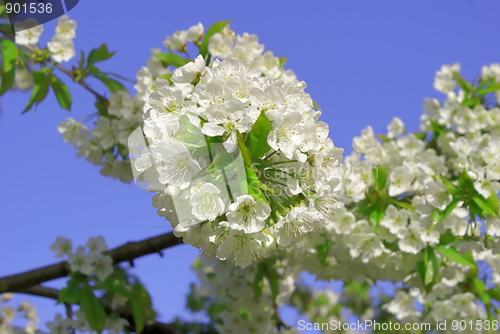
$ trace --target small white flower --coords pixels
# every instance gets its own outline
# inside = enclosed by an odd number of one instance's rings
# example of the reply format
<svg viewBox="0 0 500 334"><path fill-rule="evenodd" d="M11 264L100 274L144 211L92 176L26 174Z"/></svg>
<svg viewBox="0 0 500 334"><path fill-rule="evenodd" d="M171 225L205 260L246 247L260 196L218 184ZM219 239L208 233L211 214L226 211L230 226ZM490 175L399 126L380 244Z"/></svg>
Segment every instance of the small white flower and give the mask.
<svg viewBox="0 0 500 334"><path fill-rule="evenodd" d="M394 205L389 205L386 210L386 214L382 220L381 220L380 224L388 229L393 234L398 234L401 230L406 229L408 224L409 214L405 209L398 210Z"/></svg>
<svg viewBox="0 0 500 334"><path fill-rule="evenodd" d="M72 321L69 319L63 319L61 314L57 313L55 317L54 321L50 321L46 323L46 325L50 331L50 334L67 334L68 332L68 327L72 326Z"/></svg>
<svg viewBox="0 0 500 334"><path fill-rule="evenodd" d="M72 242L70 239L59 237L57 237L56 242L51 245L50 248L51 251L56 253L55 256L58 257L62 257L71 253L72 251Z"/></svg>
<svg viewBox="0 0 500 334"><path fill-rule="evenodd" d="M277 232L276 235L278 244L285 247L289 245L293 242L298 242L304 238L308 234L313 232L317 227L319 218L316 212L312 211L305 207L294 207L291 211L274 226Z"/></svg>
<svg viewBox="0 0 500 334"><path fill-rule="evenodd" d="M201 170L200 164L191 157L190 153L183 143L179 142L174 142L167 146L161 147L157 150L162 158L162 166L159 167L160 181L162 184L166 184L178 186L181 189L186 189L190 184L191 180L195 174Z"/></svg>
<svg viewBox="0 0 500 334"><path fill-rule="evenodd" d="M188 41L197 42L203 36L204 30L202 23L198 23L197 25L192 26L187 30L186 39Z"/></svg>
<svg viewBox="0 0 500 334"><path fill-rule="evenodd" d="M89 249L92 253L100 253L106 251L108 248L104 239L101 235L97 237L90 237L87 242L86 244Z"/></svg>
<svg viewBox="0 0 500 334"><path fill-rule="evenodd" d="M210 136L223 136L225 140L223 144L227 151L227 152L231 153L235 151L237 147L237 131L244 133L249 131L252 126L252 119L245 114L245 105L237 99L235 99L220 105L213 105L208 108L206 112L208 122L203 125L202 130L203 134Z"/></svg>
<svg viewBox="0 0 500 334"><path fill-rule="evenodd" d="M403 121L399 118L398 117L394 117L390 124L389 124L387 128L388 132L388 138L394 138L404 133L405 129Z"/></svg>
<svg viewBox="0 0 500 334"><path fill-rule="evenodd" d="M163 44L168 48L172 50L183 50L185 47L187 39L188 33L187 31L177 31L172 35L174 36L167 36L166 39Z"/></svg>
<svg viewBox="0 0 500 334"><path fill-rule="evenodd" d="M415 298L410 294L403 291L397 291L395 298L388 303L382 306L382 308L395 315L398 320L403 320L413 316L419 313L415 308L414 303L416 302Z"/></svg>
<svg viewBox="0 0 500 334"><path fill-rule="evenodd" d="M407 253L416 254L426 247L426 243L422 242L422 234L424 233L423 229L420 225L416 224L411 224L407 229L403 229L399 231L398 236L401 239L398 241L398 245L401 250Z"/></svg>
<svg viewBox="0 0 500 334"><path fill-rule="evenodd" d="M85 255L85 247L79 246L74 254L68 254L68 261L70 268L72 272L79 272L85 275L89 275L93 272L94 268L92 262L93 259L90 257Z"/></svg>
<svg viewBox="0 0 500 334"><path fill-rule="evenodd" d="M47 43L47 48L48 46L49 51L53 53L52 58L57 62L64 62L68 61L75 56L74 44L71 40L61 39L56 34L52 40Z"/></svg>
<svg viewBox="0 0 500 334"><path fill-rule="evenodd" d="M448 93L453 91L456 87L456 83L453 77L453 73L460 73L460 63L456 63L452 65L443 65L440 71L437 70L434 83L434 88L439 91L444 93Z"/></svg>
<svg viewBox="0 0 500 334"><path fill-rule="evenodd" d="M244 233L243 231L231 230L228 236L218 248L217 253L218 258L222 259L233 258L235 262L235 265L244 268L262 258L268 257L269 250L268 247L272 242L272 238L268 235L260 232L249 234Z"/></svg>
<svg viewBox="0 0 500 334"><path fill-rule="evenodd" d="M190 202L192 206L192 213L195 218L201 221L206 221L204 220L212 221L220 215L224 213L225 205L220 197L221 191L216 186L211 183L204 183L198 191L192 193L190 197Z"/></svg>
<svg viewBox="0 0 500 334"><path fill-rule="evenodd" d="M56 33L57 36L61 39L65 40L69 40L75 38L75 32L77 25L75 21L74 20L70 20L68 15L64 15L59 18L58 23L58 24L55 29Z"/></svg>
<svg viewBox="0 0 500 334"><path fill-rule="evenodd" d="M1 301L4 302L8 301L15 297L15 294L13 293L4 293L0 295L1 297Z"/></svg>
<svg viewBox="0 0 500 334"><path fill-rule="evenodd" d="M88 257L91 257L91 261L93 262L94 269L94 273L103 283L113 272L113 260L110 256L106 255L98 254L93 254Z"/></svg>
<svg viewBox="0 0 500 334"><path fill-rule="evenodd" d="M444 210L452 200L452 196L446 187L441 180L438 180L434 182L430 182L426 185L426 189L427 194L426 196L427 202L440 210Z"/></svg>
<svg viewBox="0 0 500 334"><path fill-rule="evenodd" d="M235 203L229 204L229 211L227 214L228 223L230 228L238 230L242 230L248 233L252 233L260 231L265 226L266 220L270 216L271 210L270 205L261 201L256 201L251 195L242 195L237 198Z"/></svg>
<svg viewBox="0 0 500 334"><path fill-rule="evenodd" d="M220 33L216 33L210 37L208 48L209 52L212 56L220 58L224 58L228 57L231 53L231 49L233 44L233 39L231 35L224 35Z"/></svg>
<svg viewBox="0 0 500 334"><path fill-rule="evenodd" d="M39 38L43 31L43 25L39 24L34 18L29 18L25 20L14 23L15 39L15 43L21 45L33 45L39 42ZM25 27L32 27L28 29ZM24 28L26 30L20 30Z"/></svg>
<svg viewBox="0 0 500 334"><path fill-rule="evenodd" d="M14 319L16 315L16 310L12 307L8 306L10 307L4 307L0 308L0 313L7 323L11 323Z"/></svg>
<svg viewBox="0 0 500 334"><path fill-rule="evenodd" d="M266 112L266 116L273 122L273 128L268 135L267 140L269 146L275 150L280 150L288 159L292 159L297 149L303 142L306 135L303 127L301 124L302 116L299 112L293 111L284 116L283 111L271 110Z"/></svg>
<svg viewBox="0 0 500 334"><path fill-rule="evenodd" d="M97 126L93 129L93 134L100 139L100 143L103 149L107 149L113 147L115 143L115 128L117 124L117 119L110 120L108 117L100 116L97 121Z"/></svg>

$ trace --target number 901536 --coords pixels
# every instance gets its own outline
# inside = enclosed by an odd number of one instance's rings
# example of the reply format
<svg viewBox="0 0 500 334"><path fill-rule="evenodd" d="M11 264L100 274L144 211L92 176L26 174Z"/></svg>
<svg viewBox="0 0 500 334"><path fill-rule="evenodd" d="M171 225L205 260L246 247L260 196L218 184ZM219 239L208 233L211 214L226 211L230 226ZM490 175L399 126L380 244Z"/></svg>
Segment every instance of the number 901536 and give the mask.
<svg viewBox="0 0 500 334"><path fill-rule="evenodd" d="M40 14L45 13L52 13L52 4L50 3L45 4L43 3L28 3L30 4L25 3L21 5L22 4L16 3L6 3L5 6L6 11L8 14L15 13L15 14L22 13L29 13L33 14L38 13Z"/></svg>

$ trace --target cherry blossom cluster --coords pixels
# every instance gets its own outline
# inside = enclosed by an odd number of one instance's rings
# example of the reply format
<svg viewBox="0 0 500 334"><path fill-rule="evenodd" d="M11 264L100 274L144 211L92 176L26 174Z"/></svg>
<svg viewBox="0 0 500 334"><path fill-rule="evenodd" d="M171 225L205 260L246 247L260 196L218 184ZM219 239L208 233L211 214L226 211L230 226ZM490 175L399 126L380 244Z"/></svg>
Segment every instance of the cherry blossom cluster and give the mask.
<svg viewBox="0 0 500 334"><path fill-rule="evenodd" d="M86 157L86 160L97 166L101 166L100 174L114 178L119 178L122 182L129 183L133 178L130 165L128 158L128 138L131 132L142 124L142 109L143 103L140 96L132 97L125 91L119 91L111 95L107 111L107 115L102 116L98 116L96 126L91 130L82 122L69 118L59 124L58 131L62 134L64 141L72 144L74 148L79 151L77 155Z"/></svg>
<svg viewBox="0 0 500 334"><path fill-rule="evenodd" d="M244 267L261 258L265 258L276 245L285 246L321 229L333 207L340 207L341 149L336 148L328 137L328 125L317 121L320 112L313 109L313 101L304 91L305 83L274 81L259 70L251 70L247 61L229 57L223 61L215 60L208 67L201 55L196 60L176 69L171 78L173 85L167 80L156 80L156 90L150 96L144 108L144 132L150 144L135 161L135 167L150 185L149 190L158 192L153 203L160 215L167 217L175 228L176 235L184 237L184 241L205 250L221 259L233 259L236 265Z"/></svg>
<svg viewBox="0 0 500 334"><path fill-rule="evenodd" d="M37 308L28 301L23 301L17 308L2 305L0 308L0 333L5 334L35 334L38 328L39 319L37 313ZM25 327L18 327L13 324L14 319L20 314L27 320ZM2 304L8 302L16 296L12 293L0 294L0 301Z"/></svg>
<svg viewBox="0 0 500 334"><path fill-rule="evenodd" d="M58 24L55 29L56 34L54 36L47 44L47 47L50 52L52 52L52 58L57 62L67 62L75 56L75 50L73 40L76 36L75 32L77 25L75 21L69 19L68 15L62 15L58 20Z"/></svg>
<svg viewBox="0 0 500 334"><path fill-rule="evenodd" d="M210 36L208 43L208 50L211 55L219 59L224 59L229 57L233 57L237 59L243 59L247 61L250 68L259 70L267 77L274 80L281 79L286 83L291 82L298 82L294 73L291 69L284 70L281 63L283 59L274 56L273 52L269 50L264 52L265 46L259 43L258 36L246 32L241 35L236 35L234 31L230 29L229 24L226 24L222 30ZM163 44L171 50L177 50L181 52L186 52L187 48L187 42L192 42L196 45L200 45L200 40L203 35L204 29L203 24L199 23L186 30L176 31L173 36L168 36Z"/></svg>
<svg viewBox="0 0 500 334"><path fill-rule="evenodd" d="M90 237L86 244L87 248L83 246L79 246L74 253L71 240L66 238L58 237L56 241L51 245L50 250L55 253L55 257L60 257L67 256L69 267L72 272L77 272L89 276L93 274L102 282L113 273L113 261L111 257L103 254L108 248L103 238L104 237Z"/></svg>
<svg viewBox="0 0 500 334"><path fill-rule="evenodd" d="M211 317L216 322L215 328L219 333L236 334L252 334L269 333L295 334L299 332L294 328L290 328L279 331L276 322L280 321L279 317L278 308L288 301L295 288L295 282L298 278L298 273L287 270L288 266L282 261L277 261L274 265L277 274L281 276L279 282L279 295L273 296L268 279L262 278L260 293L256 296L255 283L259 278L259 268L255 265L244 268L235 267L230 262L212 259L202 256L194 264L195 269L202 285L200 289L195 289L195 298L201 299L210 297L204 301L203 309L215 307L209 305L219 305L218 309ZM249 298L234 298L234 296L246 296Z"/></svg>
<svg viewBox="0 0 500 334"><path fill-rule="evenodd" d="M81 310L77 310L69 317L65 317L59 313L56 314L53 321L46 322L49 330L49 334L64 334L77 331L81 333L95 333L90 326L84 312ZM123 318L115 318L107 317L104 328L108 334L113 334L124 333L125 327L129 324L127 320Z"/></svg>

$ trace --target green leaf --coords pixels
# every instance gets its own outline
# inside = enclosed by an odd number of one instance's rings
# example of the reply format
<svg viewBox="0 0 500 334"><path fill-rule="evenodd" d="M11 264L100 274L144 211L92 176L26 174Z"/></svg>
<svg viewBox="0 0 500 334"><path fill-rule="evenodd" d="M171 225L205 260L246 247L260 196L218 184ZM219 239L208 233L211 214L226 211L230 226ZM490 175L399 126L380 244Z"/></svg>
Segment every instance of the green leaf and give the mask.
<svg viewBox="0 0 500 334"><path fill-rule="evenodd" d="M34 104L36 105L43 101L47 95L49 88L49 80L45 70L38 71L32 71L35 85L32 91L30 98L26 107L22 113L24 113L31 109Z"/></svg>
<svg viewBox="0 0 500 334"><path fill-rule="evenodd" d="M128 305L130 305L134 317L134 321L136 324L136 333L140 333L143 329L146 322L154 317L154 312L151 308L151 300L148 292L142 285L138 284L132 284L132 296L129 300Z"/></svg>
<svg viewBox="0 0 500 334"><path fill-rule="evenodd" d="M288 59L288 57L278 57L279 61L280 67L283 67L286 63Z"/></svg>
<svg viewBox="0 0 500 334"><path fill-rule="evenodd" d="M419 133L414 133L415 137L417 137L417 139L422 140L422 141L425 140L426 136L427 138L427 132L417 132Z"/></svg>
<svg viewBox="0 0 500 334"><path fill-rule="evenodd" d="M476 267L476 263L458 253L454 247L447 247L444 245L438 245L437 247L440 253L448 259L450 260L466 266L471 267L471 268Z"/></svg>
<svg viewBox="0 0 500 334"><path fill-rule="evenodd" d="M53 74L49 74L49 78L50 84L56 96L58 102L61 107L61 108L65 109L70 110L72 102L72 100L69 89L67 87L61 80L54 75Z"/></svg>
<svg viewBox="0 0 500 334"><path fill-rule="evenodd" d="M492 83L488 86L482 89L477 91L476 93L481 96L493 92L500 90L500 83L493 82L495 83Z"/></svg>
<svg viewBox="0 0 500 334"><path fill-rule="evenodd" d="M246 321L251 320L253 318L252 314L249 310L245 309L242 309L238 310L238 313L243 320Z"/></svg>
<svg viewBox="0 0 500 334"><path fill-rule="evenodd" d="M370 215L378 206L378 203L374 203L370 205L359 205L357 209L354 211L362 214L366 214Z"/></svg>
<svg viewBox="0 0 500 334"><path fill-rule="evenodd" d="M489 305L491 302L491 298L488 293L484 292L480 295L480 299L482 300L485 305Z"/></svg>
<svg viewBox="0 0 500 334"><path fill-rule="evenodd" d="M132 313L134 318L135 326L135 332L137 333L141 333L144 328L145 321L144 316L144 314L141 305L139 301L133 298L130 301L130 305L132 309Z"/></svg>
<svg viewBox="0 0 500 334"><path fill-rule="evenodd" d="M416 208L409 203L395 200L391 198L389 201L392 204L399 206L399 207L411 210L416 210Z"/></svg>
<svg viewBox="0 0 500 334"><path fill-rule="evenodd" d="M433 120L431 120L431 125L432 131L436 137L442 134L444 130L444 126L439 124L437 121Z"/></svg>
<svg viewBox="0 0 500 334"><path fill-rule="evenodd" d="M492 190L491 195L487 200L486 198L486 202L491 209L498 214L496 214L497 218L500 210L500 203L498 195L495 191Z"/></svg>
<svg viewBox="0 0 500 334"><path fill-rule="evenodd" d="M426 255L424 257L429 264L426 269L425 282L426 285L433 285L436 281L439 272L440 266L439 262L433 250L430 246L428 246L425 252Z"/></svg>
<svg viewBox="0 0 500 334"><path fill-rule="evenodd" d="M320 263L324 266L326 265L326 261L329 251L331 243L331 240L325 237L325 242L316 246L318 259L319 259Z"/></svg>
<svg viewBox="0 0 500 334"><path fill-rule="evenodd" d="M81 281L74 278L73 278L68 281L67 286L67 287L61 290L59 294L58 303L62 303L77 304L80 302L82 295L82 289L80 286Z"/></svg>
<svg viewBox="0 0 500 334"><path fill-rule="evenodd" d="M89 285L85 284L83 287L82 292L80 305L82 309L85 313L85 315L89 324L92 329L99 333L101 333L104 328L105 323L106 319L106 314L103 306L100 302L95 296L93 290Z"/></svg>
<svg viewBox="0 0 500 334"><path fill-rule="evenodd" d="M448 228L445 233L441 235L440 240L440 244L443 245L447 245L451 243L456 241L458 238L455 236L453 234Z"/></svg>
<svg viewBox="0 0 500 334"><path fill-rule="evenodd" d="M438 224L439 223L447 216L453 211L460 201L460 198L456 198L442 211L438 209L434 209L434 210L431 215L431 220L434 225Z"/></svg>
<svg viewBox="0 0 500 334"><path fill-rule="evenodd" d="M427 284L425 283L426 279L427 267L427 263L423 261L419 261L416 265L417 272L419 275L424 286L425 287L427 287Z"/></svg>
<svg viewBox="0 0 500 334"><path fill-rule="evenodd" d="M460 87L467 93L468 93L472 90L472 86L459 74L455 72L453 72L453 77L457 82Z"/></svg>
<svg viewBox="0 0 500 334"><path fill-rule="evenodd" d="M370 214L370 220L371 220L376 223L379 224L385 215L385 211L383 207L381 207L381 204L377 204L374 209Z"/></svg>
<svg viewBox="0 0 500 334"><path fill-rule="evenodd" d="M212 317L225 310L227 305L216 302L214 302L208 307L207 312L208 313L210 317Z"/></svg>
<svg viewBox="0 0 500 334"><path fill-rule="evenodd" d="M263 111L253 125L251 130L247 136L247 142L250 149L250 155L252 159L259 158L270 150L272 149L267 142L267 138L269 133L272 129L272 124Z"/></svg>
<svg viewBox="0 0 500 334"><path fill-rule="evenodd" d="M475 288L477 294L475 295L479 296L483 295L484 290L485 286L485 283L482 281L476 278L473 279L473 284Z"/></svg>
<svg viewBox="0 0 500 334"><path fill-rule="evenodd" d="M161 60L164 64L169 65L176 66L174 67L179 67L183 66L191 61L192 60L186 59L174 53L170 52L169 52L167 53L154 54L154 58L155 57Z"/></svg>
<svg viewBox="0 0 500 334"><path fill-rule="evenodd" d="M256 301L257 302L262 294L264 285L263 280L265 269L264 263L260 262L259 262L257 266L257 272L254 280L252 284L252 286L254 294L254 301Z"/></svg>
<svg viewBox="0 0 500 334"><path fill-rule="evenodd" d="M487 291L487 292L490 296L492 298L500 301L500 288L496 287L488 290Z"/></svg>
<svg viewBox="0 0 500 334"><path fill-rule="evenodd" d="M119 91L126 90L126 88L119 82L115 80L109 78L106 74L102 72L96 67L92 65L91 64L88 68L89 72L96 78L102 82L113 95Z"/></svg>
<svg viewBox="0 0 500 334"><path fill-rule="evenodd" d="M443 183L446 187L450 194L454 195L458 195L462 193L462 191L444 176L441 176L440 178Z"/></svg>
<svg viewBox="0 0 500 334"><path fill-rule="evenodd" d="M15 62L19 55L19 50L16 44L13 42L7 39L0 39L2 55L3 63L3 67L4 73L10 71L15 66Z"/></svg>
<svg viewBox="0 0 500 334"><path fill-rule="evenodd" d="M236 131L237 143L238 148L242 156L245 166L250 166L251 164L251 156L249 151L244 141L243 136L239 131Z"/></svg>
<svg viewBox="0 0 500 334"><path fill-rule="evenodd" d="M106 44L102 44L98 49L95 49L91 50L89 54L87 59L87 63L88 65L92 65L97 62L105 60L110 58L116 53L114 52L109 52Z"/></svg>
<svg viewBox="0 0 500 334"><path fill-rule="evenodd" d="M169 84L172 85L173 85L173 81L172 83L171 78L173 74L174 73L168 73L161 75L157 78L159 79L163 79L168 80Z"/></svg>
<svg viewBox="0 0 500 334"><path fill-rule="evenodd" d="M376 167L372 169L374 179L379 190L381 190L385 189L387 181L388 175L387 171L384 167L380 166Z"/></svg>
<svg viewBox="0 0 500 334"><path fill-rule="evenodd" d="M0 95L2 95L11 88L14 82L15 76L15 63L19 55L19 50L15 43L7 39L0 40L1 46L1 51L3 63L2 74L1 76L2 82L0 89Z"/></svg>
<svg viewBox="0 0 500 334"><path fill-rule="evenodd" d="M477 216L481 219L484 219L483 211L474 201L470 201L472 202L469 202L469 212L470 218L471 220L475 220L475 216Z"/></svg>
<svg viewBox="0 0 500 334"><path fill-rule="evenodd" d="M114 292L128 298L131 298L132 296L131 292L126 288L127 284L121 280L118 279L112 276L109 276L104 283L106 290Z"/></svg>
<svg viewBox="0 0 500 334"><path fill-rule="evenodd" d="M209 40L214 34L218 33L224 29L228 23L229 23L233 20L230 20L226 21L221 21L217 22L210 27L205 35L203 39L203 41L199 48L199 52L204 58L207 62L208 63L209 62L208 55L208 50Z"/></svg>
<svg viewBox="0 0 500 334"><path fill-rule="evenodd" d="M483 211L498 217L498 207L496 207L496 210L490 206L490 204L483 196L478 193L475 193L472 198L473 200ZM495 197L497 197L496 199L496 203L498 206L498 198L495 192L494 198ZM493 198L491 201L492 204L495 205L495 199Z"/></svg>
<svg viewBox="0 0 500 334"><path fill-rule="evenodd" d="M269 278L268 276L268 279L270 286L273 299L275 301L279 293L279 279L275 278Z"/></svg>
<svg viewBox="0 0 500 334"><path fill-rule="evenodd" d="M9 90L13 86L15 79L15 69L13 69L8 72L4 72L1 76L2 82L1 81L0 91L0 95L2 95Z"/></svg>

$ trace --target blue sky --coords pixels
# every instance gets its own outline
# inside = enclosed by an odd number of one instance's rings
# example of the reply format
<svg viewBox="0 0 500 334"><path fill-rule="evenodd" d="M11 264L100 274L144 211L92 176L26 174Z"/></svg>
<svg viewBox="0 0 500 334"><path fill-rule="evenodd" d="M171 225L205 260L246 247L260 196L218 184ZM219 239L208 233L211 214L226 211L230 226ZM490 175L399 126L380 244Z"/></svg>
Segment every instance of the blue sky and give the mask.
<svg viewBox="0 0 500 334"><path fill-rule="evenodd" d="M188 1L140 0L82 0L68 15L78 23L75 49L88 51L105 42L117 54L111 60L101 64L102 69L132 78L149 57L151 48L160 47L166 36L200 22L207 27L216 21L233 19L232 29L237 33L247 32L257 34L264 45L276 55L289 57L286 67L294 70L299 78L308 84L307 91L324 111L322 119L330 124L330 135L338 146L351 153L351 141L365 126L372 125L376 133L382 133L394 115L400 117L411 131L417 129L424 97L442 97L432 89L434 74L442 64L462 63L462 74L469 80L478 75L482 66L500 61L498 18L500 2L493 0L441 0L262 1ZM0 276L10 275L56 262L48 248L57 236L70 237L75 245L84 244L89 236L103 235L110 247L160 234L169 230L169 226L150 205L151 195L143 190L100 175L97 168L77 157L73 148L63 142L56 129L57 124L69 116L78 119L95 111L92 96L62 76L73 92L73 109L70 113L59 109L54 98L50 97L33 112L20 116L29 96L25 93L10 93L1 98L0 129L1 183L0 220ZM170 321L176 316L191 318L185 307L185 295L195 277L189 266L199 252L187 244L164 252L165 258L152 255L137 260L133 272L139 276L151 293L161 321ZM64 308L50 300L22 296L16 300L30 299L38 305L42 326ZM55 22L46 23L42 41L48 41L54 33ZM60 288L65 280L57 280L46 285ZM93 88L105 92L97 83L91 82ZM296 318L290 318L292 324L296 324Z"/></svg>

